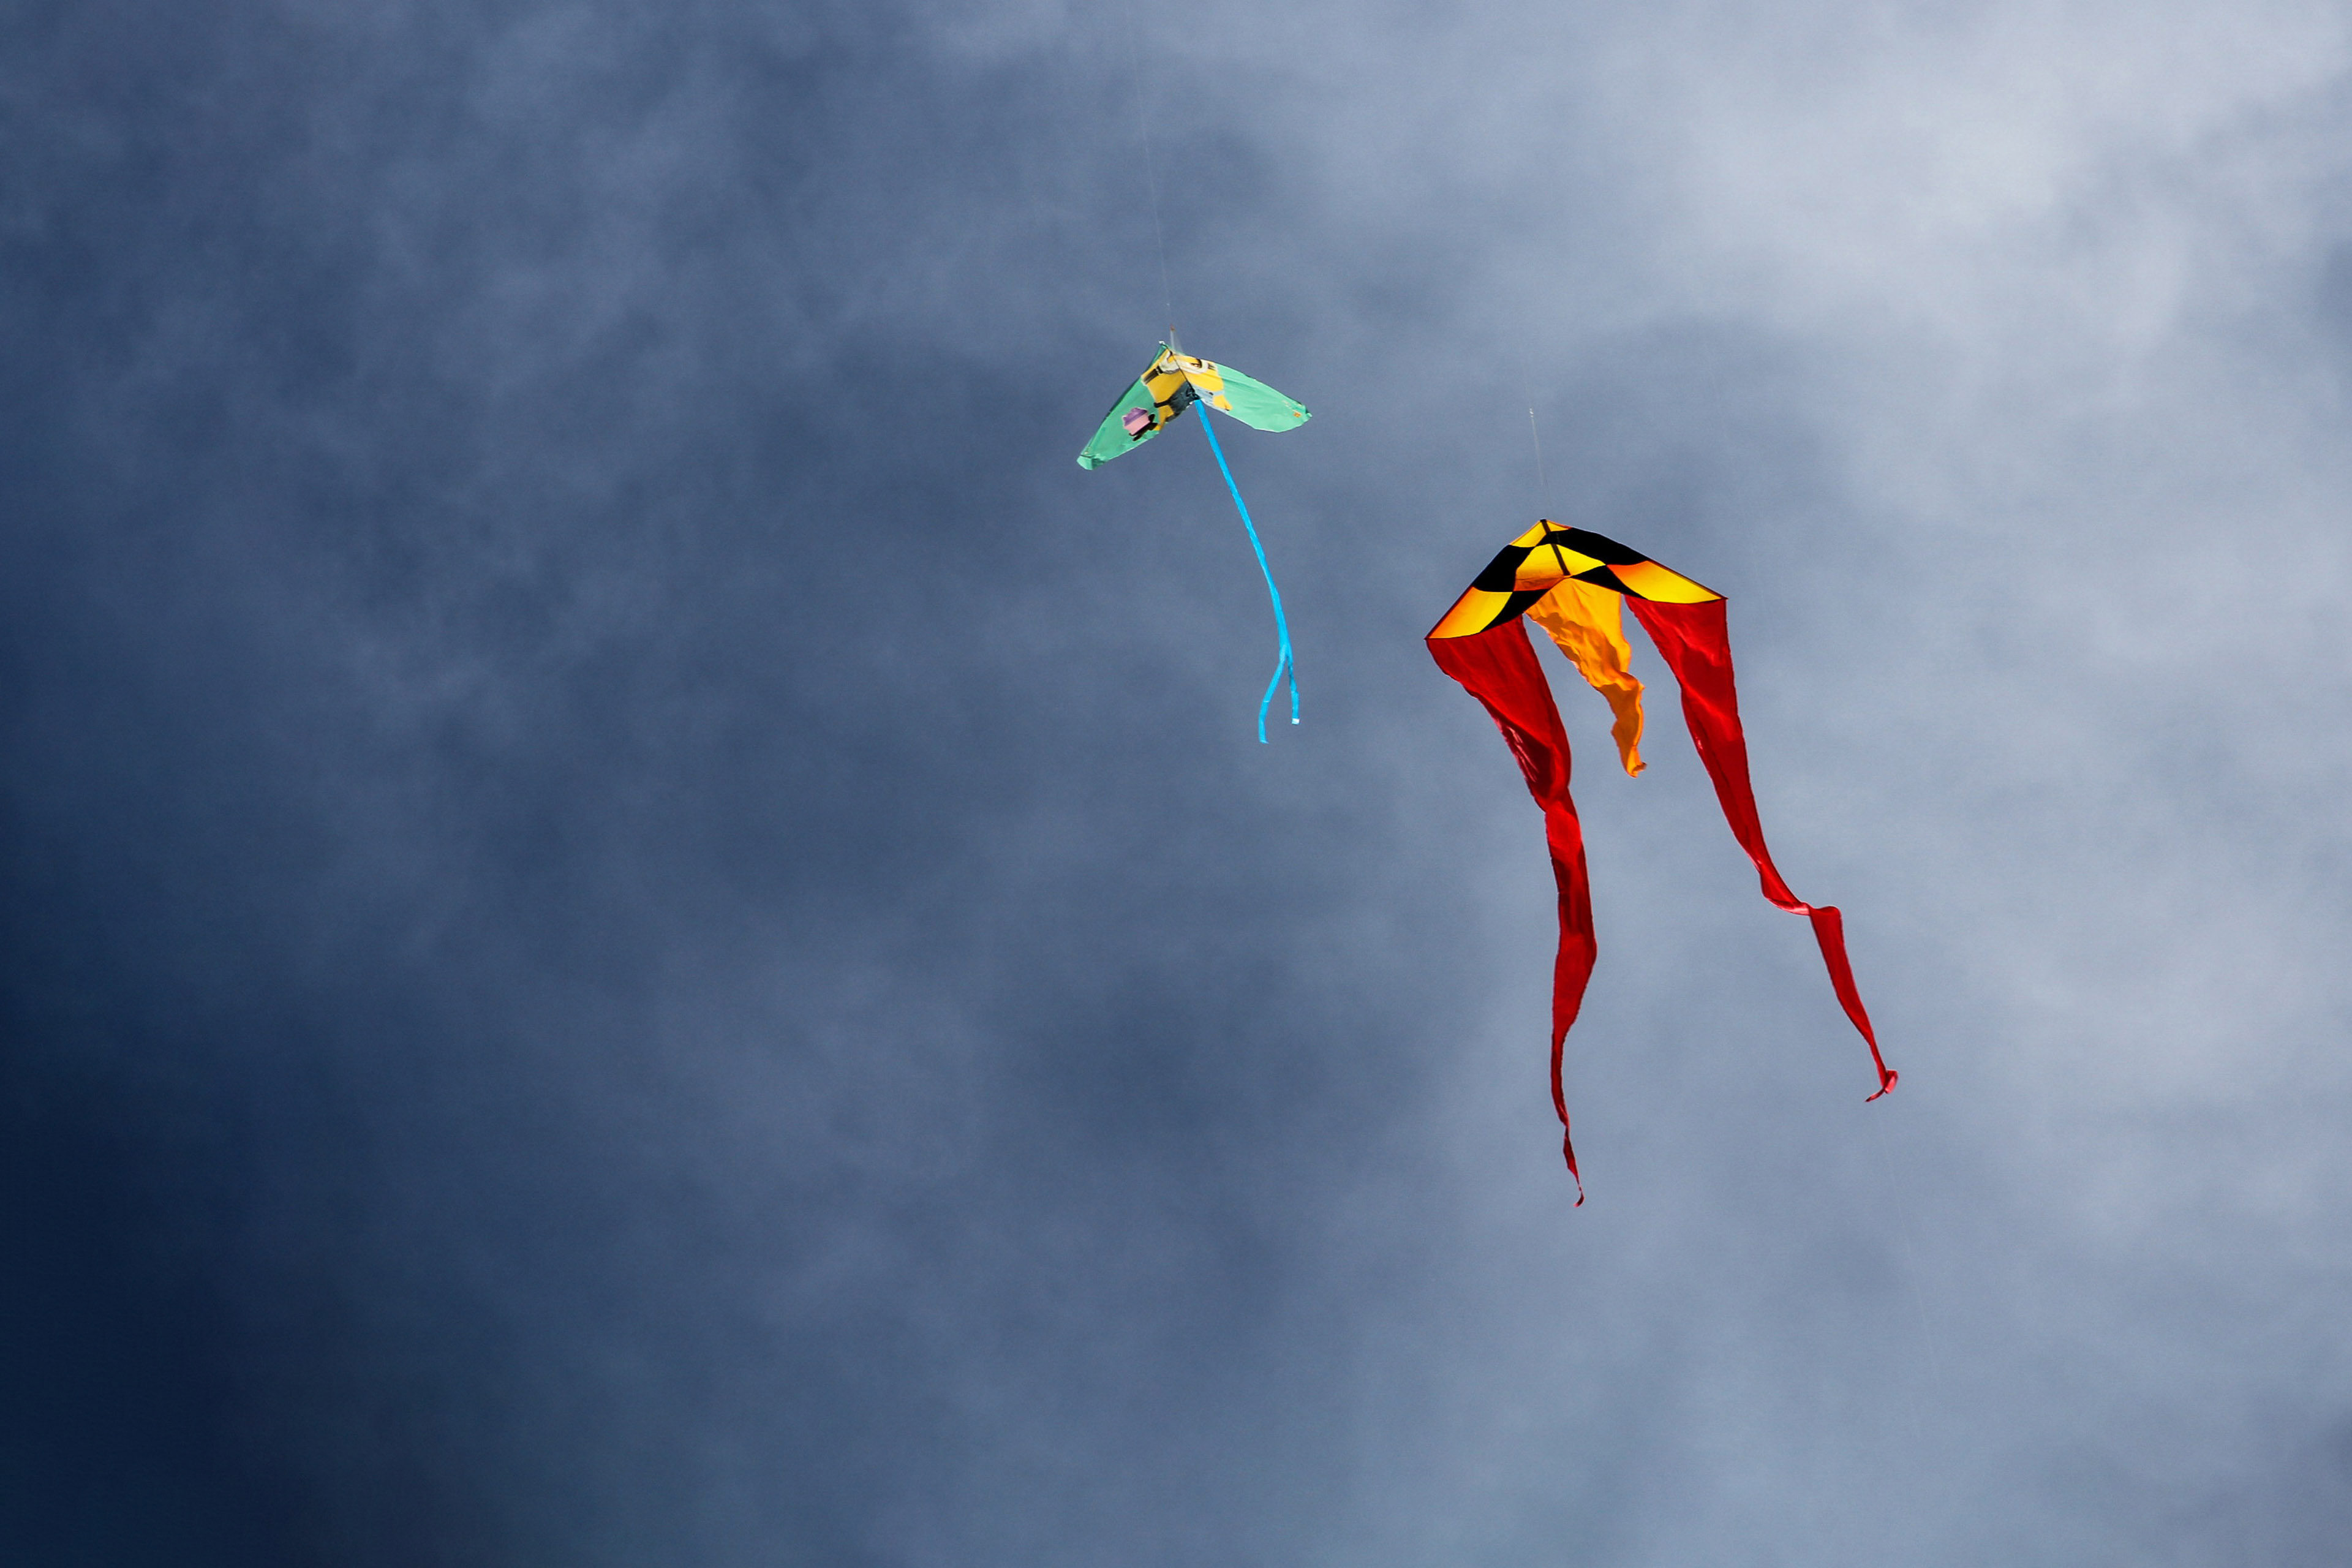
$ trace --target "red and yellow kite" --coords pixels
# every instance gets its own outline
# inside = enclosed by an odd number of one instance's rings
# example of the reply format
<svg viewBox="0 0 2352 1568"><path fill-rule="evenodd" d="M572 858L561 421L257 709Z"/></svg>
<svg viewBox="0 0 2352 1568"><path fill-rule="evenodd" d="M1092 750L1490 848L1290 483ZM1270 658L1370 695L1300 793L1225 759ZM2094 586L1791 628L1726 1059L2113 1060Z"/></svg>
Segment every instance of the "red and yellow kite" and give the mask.
<svg viewBox="0 0 2352 1568"><path fill-rule="evenodd" d="M1559 893L1561 936L1555 965L1550 1087L1563 1130L1563 1152L1583 1202L1561 1079L1562 1042L1578 1014L1597 955L1580 818L1570 795L1570 750L1551 691L1521 618L1539 624L1612 707L1613 736L1628 774L1641 773L1642 683L1632 674L1620 609L1628 604L1679 682L1686 721L1733 834L1759 869L1764 897L1782 910L1809 916L1839 1001L1869 1047L1879 1084L1873 1100L1896 1085L1898 1074L1885 1066L1853 978L1838 909L1799 901L1772 863L1757 813L1738 704L1723 596L1608 538L1542 521L1503 549L1427 636L1427 645L1438 665L1483 703L1505 736L1544 816Z"/></svg>

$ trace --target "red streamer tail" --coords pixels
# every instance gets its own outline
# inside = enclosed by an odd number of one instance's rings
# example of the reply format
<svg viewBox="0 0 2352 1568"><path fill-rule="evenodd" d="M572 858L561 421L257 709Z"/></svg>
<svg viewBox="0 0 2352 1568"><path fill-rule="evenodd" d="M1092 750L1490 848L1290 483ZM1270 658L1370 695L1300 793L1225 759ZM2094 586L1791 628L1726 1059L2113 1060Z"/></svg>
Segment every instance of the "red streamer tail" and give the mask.
<svg viewBox="0 0 2352 1568"><path fill-rule="evenodd" d="M1555 965L1550 1076L1553 1102L1563 1130L1563 1155L1583 1204L1584 1194L1573 1146L1562 1079L1563 1042L1580 1010L1597 957L1581 828L1570 789L1572 757L1550 688L1521 621L1515 619L1474 636L1427 639L1435 663L1486 706L1518 762L1531 795L1544 811L1548 843L1559 893L1560 936Z"/></svg>
<svg viewBox="0 0 2352 1568"><path fill-rule="evenodd" d="M1718 599L1695 604L1672 604L1629 597L1626 602L1652 638L1680 685L1685 719L1733 835L1758 868L1763 895L1779 908L1809 917L1836 994L1847 1016L1868 1046L1880 1087L1869 1099L1874 1100L1896 1086L1900 1075L1885 1065L1851 971L1843 937L1842 915L1835 907L1808 905L1795 896L1771 861L1755 802L1728 641L1726 601Z"/></svg>

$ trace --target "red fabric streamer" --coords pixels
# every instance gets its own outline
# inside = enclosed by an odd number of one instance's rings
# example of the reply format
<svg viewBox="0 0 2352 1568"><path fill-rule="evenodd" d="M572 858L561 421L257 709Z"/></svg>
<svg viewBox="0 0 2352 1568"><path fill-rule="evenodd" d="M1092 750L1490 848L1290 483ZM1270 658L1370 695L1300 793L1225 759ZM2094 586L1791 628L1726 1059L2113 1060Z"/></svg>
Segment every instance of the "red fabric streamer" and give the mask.
<svg viewBox="0 0 2352 1568"><path fill-rule="evenodd" d="M1733 835L1758 868L1763 895L1780 909L1809 917L1838 1000L1868 1046L1881 1087L1868 1099L1874 1100L1897 1085L1899 1075L1885 1065L1852 974L1838 909L1809 906L1795 897L1771 861L1755 804L1728 643L1726 602L1719 598L1694 604L1663 603L1628 596L1625 602L1651 637L1679 683L1685 719Z"/></svg>
<svg viewBox="0 0 2352 1568"><path fill-rule="evenodd" d="M1562 1080L1563 1041L1577 1016L1597 958L1581 826L1570 790L1571 762L1570 746L1550 688L1521 620L1517 617L1476 635L1430 638L1426 644L1437 664L1485 706L1517 757L1531 795L1544 810L1548 843L1559 893L1560 936L1555 965L1551 1066L1551 1090L1563 1131L1563 1154L1578 1189L1578 1205L1585 1200L1570 1133ZM1868 1034L1857 999L1848 1008ZM1843 971L1842 942L1832 973Z"/></svg>

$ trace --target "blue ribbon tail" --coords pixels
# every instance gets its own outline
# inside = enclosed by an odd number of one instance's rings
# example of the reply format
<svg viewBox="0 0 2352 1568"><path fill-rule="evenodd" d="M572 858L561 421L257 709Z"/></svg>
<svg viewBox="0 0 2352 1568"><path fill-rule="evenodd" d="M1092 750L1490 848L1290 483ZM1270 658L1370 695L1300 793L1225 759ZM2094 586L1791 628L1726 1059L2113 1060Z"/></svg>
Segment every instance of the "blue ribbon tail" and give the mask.
<svg viewBox="0 0 2352 1568"><path fill-rule="evenodd" d="M1278 637L1277 666L1262 700L1258 721L1258 740L1266 744L1265 722L1270 706L1286 674L1290 680L1291 723L1299 723L1299 700L1292 646L1280 595L1255 526L1214 433L1206 399L1202 399L1199 420L1208 437L1219 467L1241 518L1268 589Z"/></svg>

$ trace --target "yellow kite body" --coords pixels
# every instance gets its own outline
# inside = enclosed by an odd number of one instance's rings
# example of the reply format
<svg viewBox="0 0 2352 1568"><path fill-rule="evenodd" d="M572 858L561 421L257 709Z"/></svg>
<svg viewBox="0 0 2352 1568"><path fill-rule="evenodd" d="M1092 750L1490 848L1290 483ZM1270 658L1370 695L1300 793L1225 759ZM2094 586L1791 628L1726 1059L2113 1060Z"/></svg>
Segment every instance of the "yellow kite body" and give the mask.
<svg viewBox="0 0 2352 1568"><path fill-rule="evenodd" d="M1622 608L1626 595L1652 602L1690 604L1717 600L1722 595L1612 541L1544 521L1514 540L1462 595L1429 635L1442 638L1474 636L1522 615L1540 626L1612 708L1613 738L1628 774L1643 772L1638 748L1643 727L1643 683L1630 672L1630 648L1622 630Z"/></svg>

